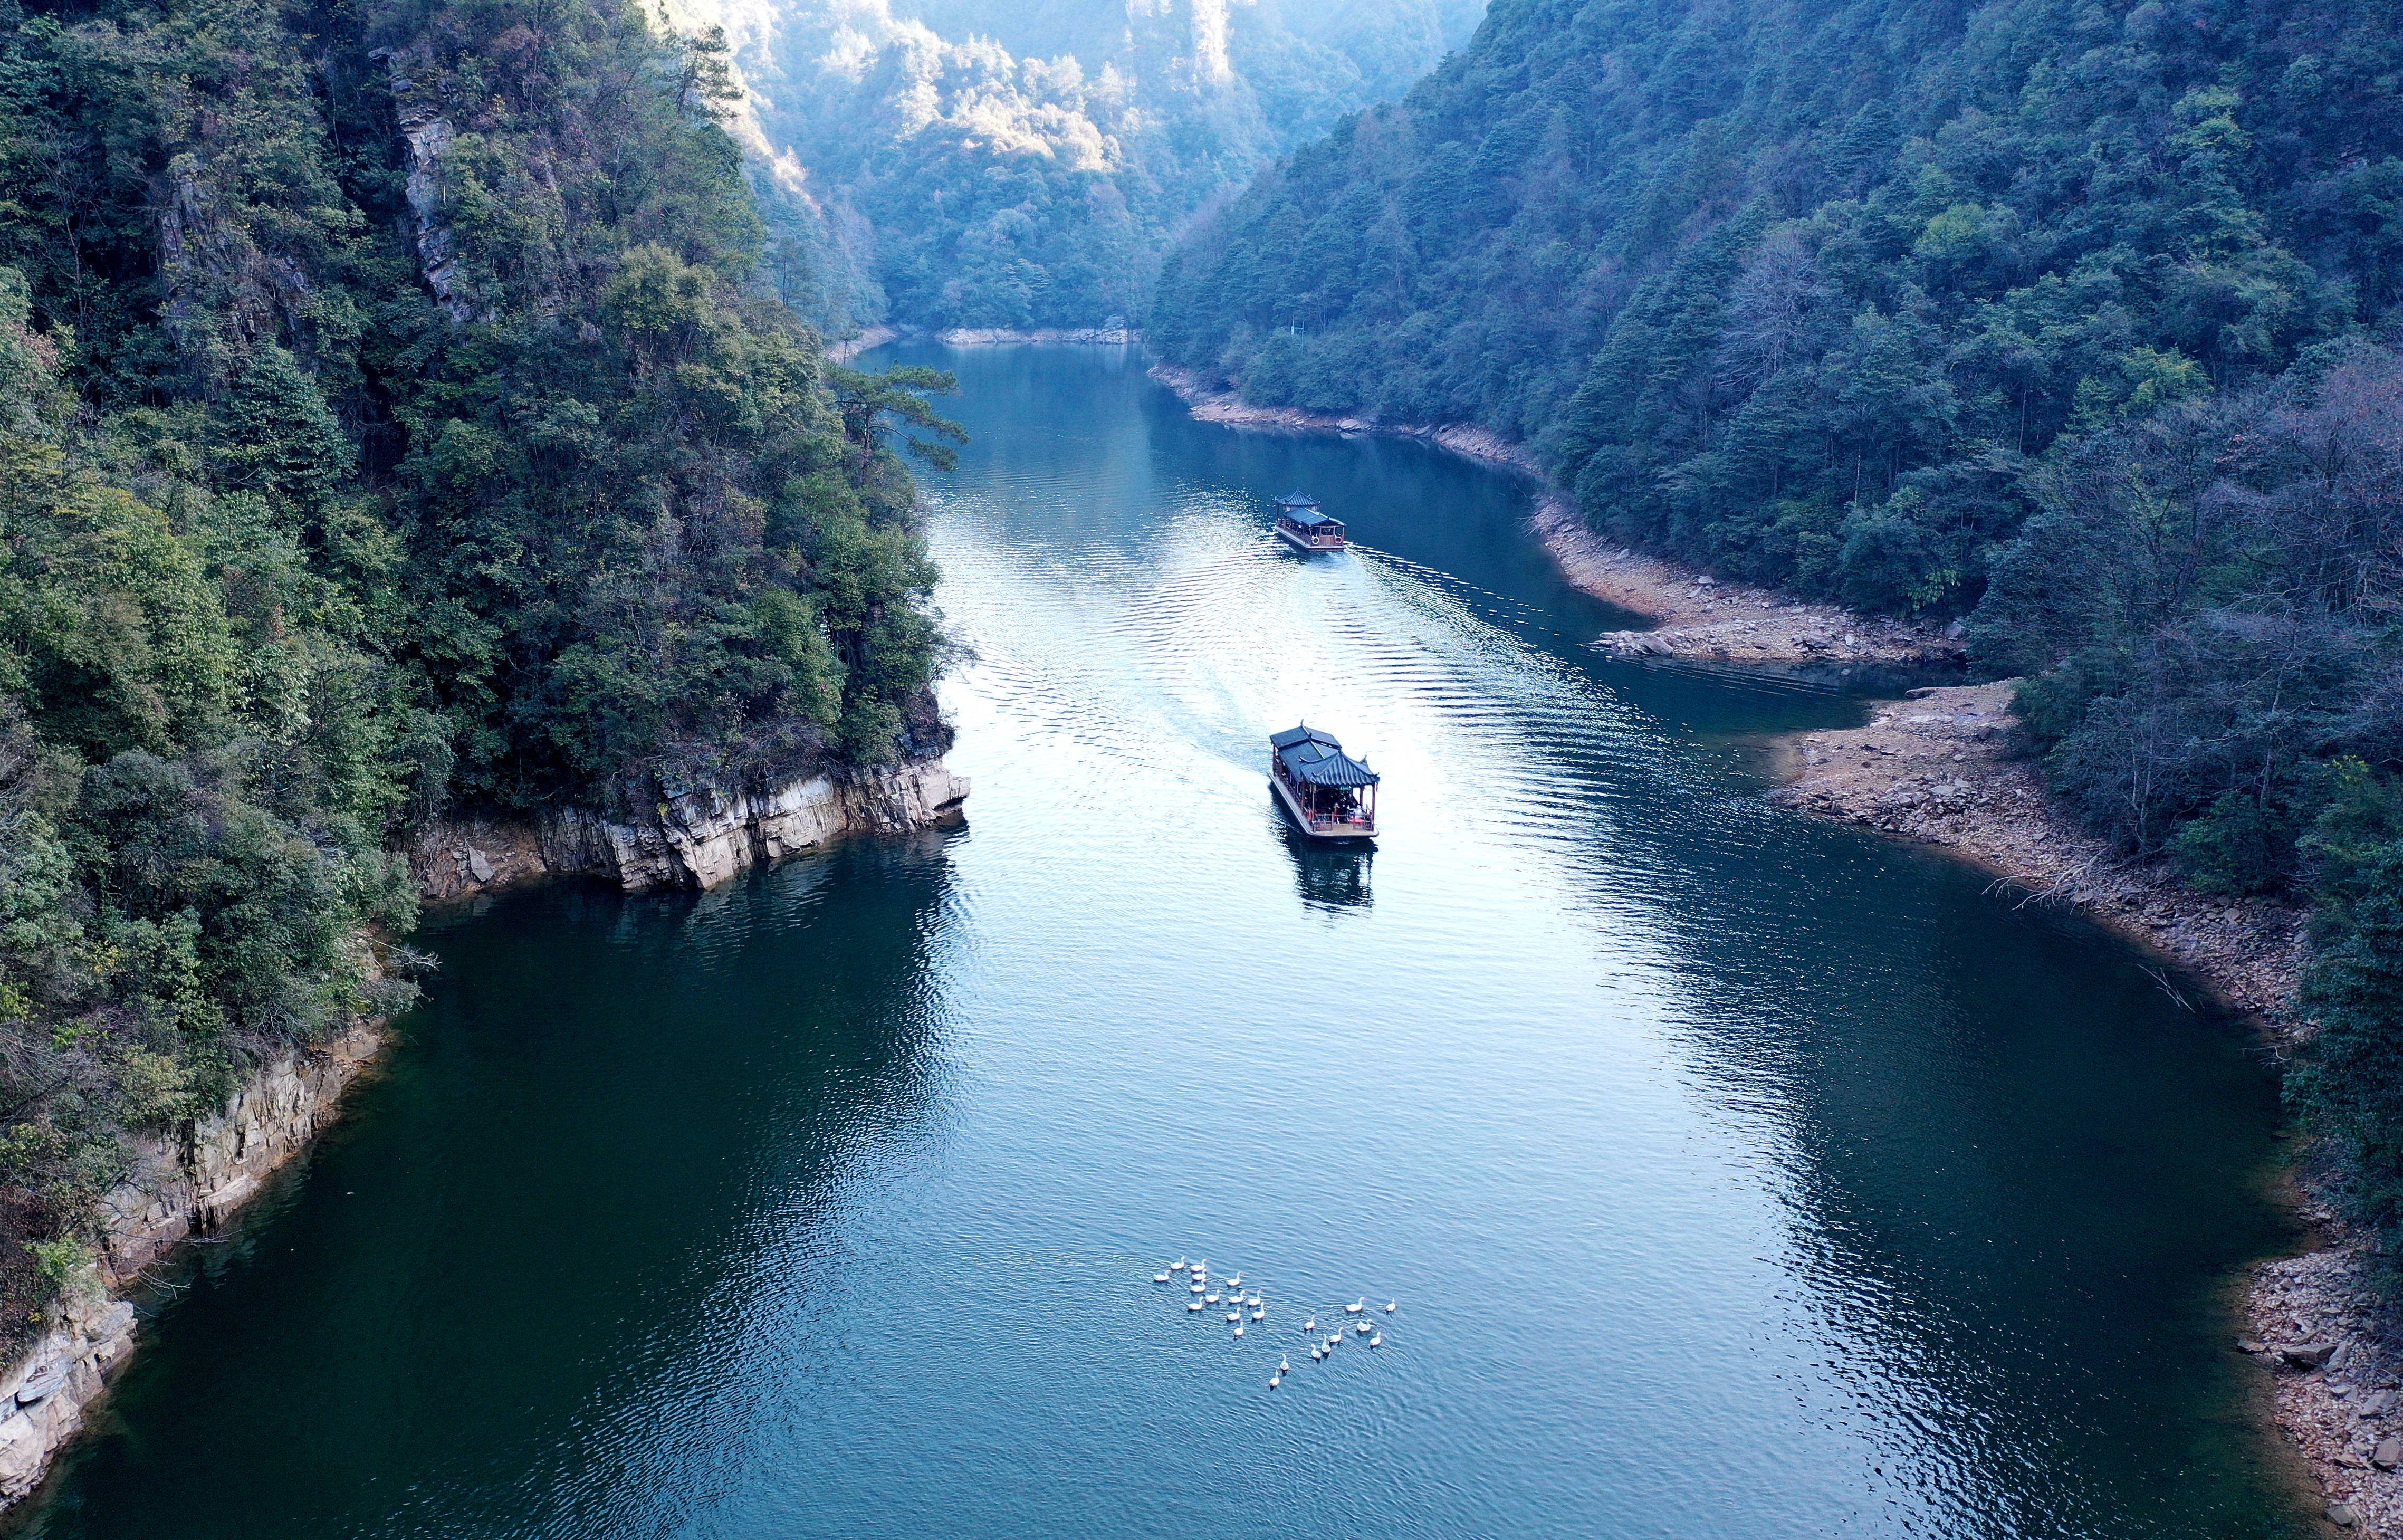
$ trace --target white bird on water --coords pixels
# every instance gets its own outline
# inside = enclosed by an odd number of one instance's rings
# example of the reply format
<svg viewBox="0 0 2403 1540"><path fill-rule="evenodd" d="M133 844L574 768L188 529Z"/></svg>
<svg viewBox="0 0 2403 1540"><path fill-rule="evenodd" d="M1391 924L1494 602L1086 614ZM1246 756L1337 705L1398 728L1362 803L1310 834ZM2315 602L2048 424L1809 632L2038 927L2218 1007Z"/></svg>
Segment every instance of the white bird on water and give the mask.
<svg viewBox="0 0 2403 1540"><path fill-rule="evenodd" d="M1315 1324L1314 1317L1304 1322L1299 1329L1306 1334L1314 1331Z"/></svg>
<svg viewBox="0 0 2403 1540"><path fill-rule="evenodd" d="M1311 1351L1312 1361L1320 1361L1323 1356L1323 1352L1320 1348L1313 1346Z"/></svg>
<svg viewBox="0 0 2403 1540"><path fill-rule="evenodd" d="M1244 1329L1242 1325L1238 1325L1234 1328L1233 1337L1239 1339L1244 1334Z"/></svg>
<svg viewBox="0 0 2403 1540"><path fill-rule="evenodd" d="M1366 1336L1370 1332L1370 1326L1368 1322L1362 1321L1355 1325L1355 1330L1359 1335Z"/></svg>
<svg viewBox="0 0 2403 1540"><path fill-rule="evenodd" d="M1241 1318L1241 1311L1233 1311L1228 1313L1226 1317L1227 1322L1230 1324L1237 1323Z"/></svg>
<svg viewBox="0 0 2403 1540"><path fill-rule="evenodd" d="M1185 1257L1180 1254L1179 1257L1172 1267L1171 1271L1183 1271L1188 1265Z"/></svg>
<svg viewBox="0 0 2403 1540"><path fill-rule="evenodd" d="M1290 1366L1285 1355L1281 1354L1278 1371L1280 1376L1290 1372Z"/></svg>
<svg viewBox="0 0 2403 1540"><path fill-rule="evenodd" d="M1170 1280L1171 1274L1166 1271L1154 1275L1154 1283L1164 1283Z"/></svg>
<svg viewBox="0 0 2403 1540"><path fill-rule="evenodd" d="M1282 1375L1272 1376L1268 1382L1268 1388L1273 1390L1278 1388L1281 1382Z"/></svg>
<svg viewBox="0 0 2403 1540"><path fill-rule="evenodd" d="M1197 1300L1189 1302L1188 1306L1188 1311L1198 1312L1203 1308L1201 1302Z"/></svg>
<svg viewBox="0 0 2403 1540"><path fill-rule="evenodd" d="M1251 1312L1251 1319L1256 1322L1263 1320L1266 1313L1264 1310L1256 1310Z"/></svg>
<svg viewBox="0 0 2403 1540"><path fill-rule="evenodd" d="M1382 1332L1370 1338L1368 1344L1370 1348L1382 1347Z"/></svg>
<svg viewBox="0 0 2403 1540"><path fill-rule="evenodd" d="M1390 1313L1394 1312L1397 1309L1396 1302L1390 1300L1384 1308L1385 1312Z"/></svg>
<svg viewBox="0 0 2403 1540"><path fill-rule="evenodd" d="M1200 1283L1196 1283L1190 1285L1190 1292L1197 1294L1202 1293L1205 1285Z"/></svg>
<svg viewBox="0 0 2403 1540"><path fill-rule="evenodd" d="M1361 1313L1365 1307L1365 1296L1353 1306L1345 1308L1345 1314L1356 1314Z"/></svg>

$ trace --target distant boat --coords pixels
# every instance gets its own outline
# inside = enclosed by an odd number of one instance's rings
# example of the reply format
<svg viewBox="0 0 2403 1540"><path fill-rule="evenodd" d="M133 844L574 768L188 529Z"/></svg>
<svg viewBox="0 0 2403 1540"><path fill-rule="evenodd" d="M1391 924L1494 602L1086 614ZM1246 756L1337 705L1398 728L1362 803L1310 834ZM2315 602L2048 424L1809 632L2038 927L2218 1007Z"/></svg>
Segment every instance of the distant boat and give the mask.
<svg viewBox="0 0 2403 1540"><path fill-rule="evenodd" d="M1304 833L1321 839L1368 839L1378 835L1375 804L1381 777L1362 761L1348 756L1333 735L1301 726L1271 735L1271 784L1278 798Z"/></svg>
<svg viewBox="0 0 2403 1540"><path fill-rule="evenodd" d="M1340 551L1347 548L1346 528L1342 521L1321 514L1318 501L1297 490L1277 500L1280 510L1275 525L1275 534L1302 552Z"/></svg>

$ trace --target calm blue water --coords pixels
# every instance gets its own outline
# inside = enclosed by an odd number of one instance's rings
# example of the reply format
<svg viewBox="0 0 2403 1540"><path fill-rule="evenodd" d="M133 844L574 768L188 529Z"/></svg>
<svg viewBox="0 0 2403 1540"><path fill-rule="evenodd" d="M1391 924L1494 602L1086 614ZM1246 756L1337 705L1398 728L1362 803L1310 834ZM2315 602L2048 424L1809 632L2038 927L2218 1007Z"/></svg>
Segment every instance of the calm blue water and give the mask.
<svg viewBox="0 0 2403 1540"><path fill-rule="evenodd" d="M1411 444L1243 435L1191 423L1126 355L1096 350L919 351L898 355L958 368L974 444L930 493L945 611L972 649L946 686L974 796L965 830L854 844L696 898L545 889L432 927L443 967L384 1073L277 1205L160 1307L110 1414L34 1525L42 1536L1116 1536L1169 1530L1243 1536L2262 1536L2293 1531L2222 1312L2231 1269L2283 1238L2257 1186L2273 1152L2274 1089L2231 1024L2179 1010L2124 950L2073 922L2013 908L1969 870L1763 806L1756 736L1857 718L1858 701L1827 681L1604 661L1581 645L1615 618L1563 586L1523 532L1523 488ZM1263 736L1306 717L1381 769L1388 835L1373 856L1299 848L1271 808ZM1181 1254L1240 1269L1269 1311L1243 1339L1150 1278ZM1269 537L1269 498L1299 485L1354 521L1354 556L1302 561ZM1299 1325L1367 1295L1389 1342L1310 1364Z"/></svg>

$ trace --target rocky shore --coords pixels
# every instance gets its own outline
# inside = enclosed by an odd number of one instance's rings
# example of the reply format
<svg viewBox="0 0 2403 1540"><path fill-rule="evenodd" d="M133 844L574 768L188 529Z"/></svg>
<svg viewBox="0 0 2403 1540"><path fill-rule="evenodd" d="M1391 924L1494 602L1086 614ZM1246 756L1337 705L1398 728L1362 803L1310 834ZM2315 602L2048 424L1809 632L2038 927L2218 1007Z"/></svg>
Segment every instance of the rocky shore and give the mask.
<svg viewBox="0 0 2403 1540"><path fill-rule="evenodd" d="M868 329L858 337L827 343L826 353L831 362L847 365L863 353L902 337L924 337L950 346L976 346L1023 343L1121 346L1141 342L1141 331L1124 326L1072 328L951 328L929 331L920 327L882 326Z"/></svg>
<svg viewBox="0 0 2403 1540"><path fill-rule="evenodd" d="M83 1427L90 1408L134 1343L144 1277L185 1242L223 1229L275 1172L300 1155L338 1113L339 1101L384 1044L380 1022L266 1065L243 1084L219 1111L185 1128L144 1135L135 1145L126 1175L101 1201L102 1242L92 1265L74 1280L35 1339L0 1364L0 1509L37 1488L57 1453ZM672 799L651 819L624 825L576 811L539 825L481 821L436 825L419 839L410 855L424 895L438 902L523 881L567 876L599 877L627 890L712 886L752 866L785 858L854 833L915 829L959 820L970 784L934 758L845 781L813 776L760 797L699 792Z"/></svg>
<svg viewBox="0 0 2403 1540"><path fill-rule="evenodd" d="M424 831L410 853L422 896L442 902L507 886L563 876L595 877L631 892L658 888L708 888L753 867L776 862L852 834L904 831L960 821L971 784L931 758L843 780L813 775L761 795L730 794L705 787L670 798L646 818L620 823L578 809L539 821L477 820L436 825Z"/></svg>
<svg viewBox="0 0 2403 1540"><path fill-rule="evenodd" d="M1592 534L1563 498L1548 492L1534 515L1534 526L1575 585L1612 604L1653 618L1654 628L1605 632L1592 645L1619 657L1688 658L1742 662L1808 662L1956 667L1965 659L1960 629L1865 616L1835 604L1798 600L1782 592L1729 582L1613 545Z"/></svg>
<svg viewBox="0 0 2403 1540"><path fill-rule="evenodd" d="M1773 802L1946 848L1979 863L2025 901L2074 904L2203 980L2227 1002L2266 1021L2281 1020L2304 956L2303 914L2289 905L2214 897L2190 890L2166 860L2125 860L2067 819L2052 803L2025 751L2011 704L2018 680L1912 690L1905 701L1879 705L1864 727L1801 734L1776 746L1782 785L1770 795Z"/></svg>
<svg viewBox="0 0 2403 1540"><path fill-rule="evenodd" d="M1367 434L1424 439L1465 457L1542 479L1542 468L1525 447L1484 428L1469 424L1414 423L1311 412L1296 408L1261 407L1245 401L1232 391L1212 386L1200 372L1165 363L1155 363L1146 373L1180 395L1196 420L1233 426L1349 434Z"/></svg>
<svg viewBox="0 0 2403 1540"><path fill-rule="evenodd" d="M1651 618L1653 627L1604 632L1592 645L1617 656L1760 662L1819 662L1923 666L1958 664L1965 655L1958 630L1863 616L1834 604L1799 601L1781 592L1737 584L1609 544L1588 529L1564 496L1546 483L1543 469L1526 447L1476 425L1398 423L1257 406L1210 383L1196 371L1162 363L1147 372L1179 395L1196 419L1232 426L1414 437L1484 464L1516 472L1542 484L1532 523L1573 583L1598 598Z"/></svg>
<svg viewBox="0 0 2403 1540"><path fill-rule="evenodd" d="M829 342L826 346L826 355L830 362L840 365L848 365L859 355L894 340L901 334L896 327L880 326L866 330L856 337Z"/></svg>
<svg viewBox="0 0 2403 1540"><path fill-rule="evenodd" d="M1862 728L1802 734L1778 743L1779 804L1938 846L1983 866L2022 902L2076 904L2255 1019L2282 1056L2308 1028L2289 1012L2306 950L2303 911L2290 905L2204 895L2187 887L2167 861L2123 859L2063 815L2046 793L2011 710L2018 681L1912 689L1906 700L1880 705ZM2246 1283L2243 1335L2229 1344L2262 1365L2274 1420L2300 1453L2328 1522L2342 1532L2403 1540L2403 1329L2368 1282L2382 1261L2305 1183L2296 1207L2316 1238L2311 1250L2257 1264ZM1546 485L1533 524L1573 583L1597 597L1653 620L1652 628L1607 632L1593 645L1618 656L1775 663L1804 661L1924 666L1962 662L1960 630L1893 621L1729 582L1609 544L1587 528L1565 497ZM1149 372L1179 394L1197 419L1237 426L1410 437L1543 480L1525 448L1472 427L1390 423L1255 406L1184 369L1161 364ZM2166 966L2158 974L2164 992L2188 1005Z"/></svg>
<svg viewBox="0 0 2403 1540"><path fill-rule="evenodd" d="M2306 950L2303 911L2288 904L2217 898L2190 890L2163 860L2126 860L2068 821L2051 803L2026 757L2011 706L2017 680L1913 691L1907 700L1878 706L1865 727L1798 735L1776 745L1781 781L1771 801L1941 847L1979 863L2025 902L2072 903L2202 981L2214 993L2256 1020L2281 1058L2311 1030L2290 1008ZM2261 1364L2276 1422L2302 1456L2329 1522L2358 1534L2403 1537L2403 1326L2373 1280L2387 1262L2321 1198L2311 1171L2301 1172L2295 1206L2313 1234L2309 1249L2254 1266L2246 1282L2243 1333L2230 1345ZM2161 986L2176 998L2177 987L2164 968Z"/></svg>
<svg viewBox="0 0 2403 1540"><path fill-rule="evenodd" d="M334 1117L342 1096L383 1045L381 1024L368 1023L316 1047L293 1053L257 1072L215 1113L181 1129L145 1135L137 1142L126 1175L102 1200L103 1239L92 1265L72 1279L42 1331L0 1367L0 1505L12 1505L38 1486L55 1455L83 1426L90 1409L133 1345L139 1324L135 1302L148 1271L186 1240L220 1229Z"/></svg>

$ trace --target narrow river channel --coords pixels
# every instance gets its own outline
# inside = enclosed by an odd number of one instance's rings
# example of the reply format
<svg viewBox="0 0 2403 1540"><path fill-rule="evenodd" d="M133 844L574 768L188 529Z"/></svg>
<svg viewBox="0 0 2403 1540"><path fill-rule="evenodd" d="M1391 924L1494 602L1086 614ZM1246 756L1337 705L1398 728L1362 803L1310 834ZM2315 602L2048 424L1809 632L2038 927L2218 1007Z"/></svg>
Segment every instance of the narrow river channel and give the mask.
<svg viewBox="0 0 2403 1540"><path fill-rule="evenodd" d="M1832 682L1604 660L1583 645L1612 616L1563 585L1524 530L1525 488L1415 444L1242 434L1195 423L1121 352L915 347L882 355L957 368L973 441L955 477L927 477L945 612L973 650L946 685L974 795L965 829L853 845L705 895L631 899L569 886L508 896L428 928L443 966L384 1072L276 1205L159 1306L110 1411L31 1526L50 1537L635 1536L1702 1536L2249 1537L2299 1533L2225 1314L2233 1270L2284 1239L2263 1187L2276 1126L2275 1089L2235 1024L2179 1008L2130 951L2077 921L2015 907L1966 868L1763 806L1758 736L1857 719L1860 701ZM1382 771L1387 836L1373 856L1299 849L1270 804L1262 739L1300 718L1333 730ZM1268 1311L1243 1337L1152 1276L1182 1254L1241 1271ZM1299 486L1351 522L1360 551L1305 562L1271 540L1270 499ZM1365 1296L1387 1341L1311 1363L1299 1327Z"/></svg>

